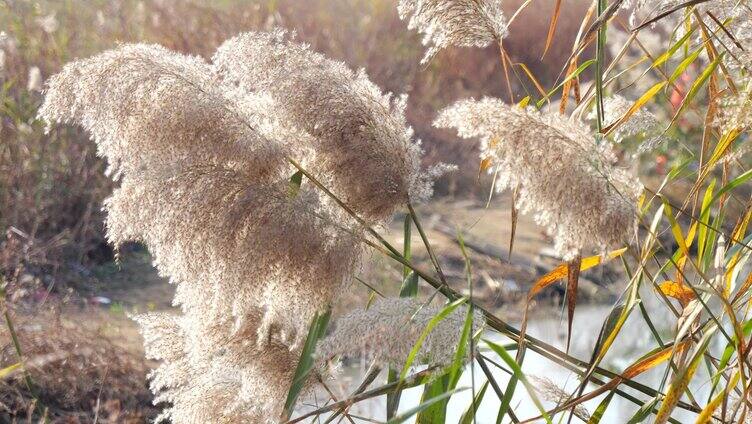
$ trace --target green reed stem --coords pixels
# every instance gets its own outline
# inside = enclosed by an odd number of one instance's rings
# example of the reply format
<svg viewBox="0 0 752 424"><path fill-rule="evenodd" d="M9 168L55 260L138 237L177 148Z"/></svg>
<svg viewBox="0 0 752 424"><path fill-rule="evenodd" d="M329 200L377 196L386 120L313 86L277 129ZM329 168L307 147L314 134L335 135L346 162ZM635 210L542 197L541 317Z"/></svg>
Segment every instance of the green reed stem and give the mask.
<svg viewBox="0 0 752 424"><path fill-rule="evenodd" d="M605 56L605 47L607 23L604 22L598 30L596 49L595 78L596 90L596 95L597 127L598 133L602 133L603 127L604 112L603 99L603 72ZM598 0L597 12L600 19L608 5L606 0Z"/></svg>

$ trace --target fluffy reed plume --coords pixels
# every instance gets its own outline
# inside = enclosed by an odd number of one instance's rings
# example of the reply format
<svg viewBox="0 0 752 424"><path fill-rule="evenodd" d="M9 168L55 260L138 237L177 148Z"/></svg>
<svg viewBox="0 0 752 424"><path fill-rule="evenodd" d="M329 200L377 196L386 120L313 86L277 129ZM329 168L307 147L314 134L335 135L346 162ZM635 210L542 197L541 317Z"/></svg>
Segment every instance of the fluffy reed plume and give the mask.
<svg viewBox="0 0 752 424"><path fill-rule="evenodd" d="M430 321L441 311L440 307L426 306L421 309L421 302L408 298L386 298L378 300L366 310L352 312L338 320L334 332L322 340L317 347L316 355L320 362L328 361L337 356L354 356L363 355L381 365L401 369L405 364L410 352ZM459 307L446 317L429 333L415 359L415 364L423 364L442 367L449 365L453 360L465 322L467 311L467 307ZM473 334L480 329L484 322L482 315L475 313L473 319Z"/></svg>
<svg viewBox="0 0 752 424"><path fill-rule="evenodd" d="M718 123L724 131L737 130L743 131L752 128L752 83L745 88L741 88L737 94L731 94L721 102L722 106L717 117Z"/></svg>
<svg viewBox="0 0 752 424"><path fill-rule="evenodd" d="M673 10L687 2L683 0L625 0L621 5L621 9L631 10L630 21L631 26L639 25L644 18L651 18L661 12L669 10ZM722 19L729 16L729 13L734 13L735 5L740 2L737 0L711 0L713 1L701 2L696 5L690 5L703 14L707 11L709 11ZM665 21L665 18L660 21Z"/></svg>
<svg viewBox="0 0 752 424"><path fill-rule="evenodd" d="M568 119L556 113L543 114L531 108L525 109L507 105L498 99L486 98L479 101L463 100L442 111L434 125L441 128L456 128L460 136L465 138L478 137L482 140L482 157L492 159L498 174L498 190L520 187L519 206L523 212L533 212L537 223L547 228L554 240L557 251L566 259L571 259L584 250L609 248L630 241L636 225L635 201L641 189L638 179L615 167L615 156L607 144L596 145L592 132L580 122Z"/></svg>
<svg viewBox="0 0 752 424"><path fill-rule="evenodd" d="M419 142L412 142L413 132L406 122L404 114L406 97L393 98L390 94L384 94L368 78L362 70L355 73L342 63L331 60L309 49L307 45L295 43L285 31L278 30L270 33L246 33L224 42L213 58L215 71L219 76L249 91L264 91L272 96L283 120L308 133L311 137L302 141L311 143L317 159L310 166L317 174L326 175L332 191L368 221L380 221L391 215L395 208L411 200L418 201L432 196L431 181L448 170L446 166L437 167L422 173L420 165L421 150Z"/></svg>
<svg viewBox="0 0 752 424"><path fill-rule="evenodd" d="M328 305L345 286L360 254L355 238L331 225L334 221L347 226L347 220L330 208L311 187L305 185L297 195L290 197L288 180L293 171L285 161L286 155L298 151L277 138L291 131L273 132L282 125L266 116L268 103L214 78L210 65L197 58L182 56L157 46L129 45L68 65L49 81L45 102L39 113L48 122L76 122L91 132L101 154L109 160L109 172L120 179L121 185L106 202L108 239L115 245L131 240L143 241L154 255L156 267L178 285L175 301L183 310L178 338L184 339L182 353L173 342L169 352L161 341L149 354L165 362L153 376L152 388L173 405L167 414L176 422L207 422L201 414L214 414L208 422L235 422L234 418L260 412L262 417L276 417L290 381L284 377L294 371L298 345L313 314ZM163 317L154 317L165 329L159 337L179 331L173 322ZM147 335L147 346L157 339Z"/></svg>
<svg viewBox="0 0 752 424"><path fill-rule="evenodd" d="M737 129L744 131L752 127L752 80L750 76L752 72L752 10L747 4L740 4L737 8L726 11L726 15L731 15L733 20L727 25L734 37L735 43L729 43L728 47L730 51L725 58L726 66L734 76L734 80L737 81L737 91L728 90L728 95L721 103L718 119L720 126L726 131Z"/></svg>
<svg viewBox="0 0 752 424"><path fill-rule="evenodd" d="M137 317L143 331L147 356L163 362L151 375L151 389L158 395L155 401L171 403L161 418L179 422L267 422L279 417L312 315L324 309L345 289L360 259L357 224L311 183L290 191L290 176L297 170L287 162L292 158L312 168L368 220L381 221L400 205L429 195L434 173L420 171L420 149L404 119L404 100L393 101L365 77L285 39L283 30L267 34L245 34L230 41L217 53L214 64L152 45L128 45L68 65L48 82L46 97L38 115L49 123L68 122L84 126L96 141L99 153L109 161L109 173L121 183L106 203L108 240L115 245L134 240L148 245L158 270L177 285L174 303L182 308L182 315L150 314Z"/></svg>
<svg viewBox="0 0 752 424"><path fill-rule="evenodd" d="M205 422L273 422L280 414L300 354L299 350L290 351L289 347L276 342L270 343L262 350L257 349L254 341L255 333L236 335L224 341L222 351L209 354L187 334L191 329L190 316L176 316L164 313L150 313L134 317L139 322L144 338L145 351L148 358L163 361L151 374L151 389L160 395L154 401L171 403L158 419L192 423ZM215 336L228 333L209 333Z"/></svg>
<svg viewBox="0 0 752 424"><path fill-rule="evenodd" d="M630 139L637 138L641 143L638 149L639 153L650 151L666 139L663 135L663 129L657 117L651 112L644 108L640 108L629 117L626 121L621 123L612 133L613 140L620 143ZM627 113L634 103L629 101L620 95L614 95L604 100L604 126L609 127L614 124ZM596 120L596 112L594 108L588 116L588 119Z"/></svg>
<svg viewBox="0 0 752 424"><path fill-rule="evenodd" d="M43 79L39 68L33 65L29 70L27 81L27 91L33 92L36 91L42 91Z"/></svg>
<svg viewBox="0 0 752 424"><path fill-rule="evenodd" d="M661 132L660 124L655 116L650 112L644 108L640 108L627 120L619 125L613 132L613 137L615 141L622 142L626 139L639 136L639 137L646 138L653 136ZM608 127L614 124L629 111L633 103L621 96L615 95L604 99L604 126ZM595 111L594 109L588 118L595 119Z"/></svg>
<svg viewBox="0 0 752 424"><path fill-rule="evenodd" d="M288 178L293 172L284 157L291 152L275 133L262 134L252 124L265 118L264 103L214 78L210 65L197 58L180 55L157 46L129 45L66 66L62 72L52 78L40 114L47 121L74 121L91 131L101 153L109 160L111 174L121 177L121 185L106 202L108 239L116 246L131 239L146 242L153 254L159 271L177 283L199 286L202 297L183 296L180 288L175 301L186 310L196 306L211 320L230 313L240 323L245 321L246 305L266 307L268 312L261 329L267 330L282 317L292 316L282 330L292 335L307 326L305 320L328 304L341 287L358 256L353 238L330 228L335 215L322 206L317 193L307 190L294 197L288 196Z"/></svg>
<svg viewBox="0 0 752 424"><path fill-rule="evenodd" d="M486 47L503 39L508 33L507 21L501 9L500 0L400 0L398 4L398 12L401 20L408 20L408 29L416 29L423 34L423 43L429 47L420 63L424 64L428 62L442 49L450 46L469 47Z"/></svg>
<svg viewBox="0 0 752 424"><path fill-rule="evenodd" d="M538 376L533 375L529 377L537 393L544 399L555 404L560 405L565 403L571 399L571 393L566 392L563 388L560 387L550 379L546 377ZM589 422L590 418L590 414L583 404L578 404L574 409L574 415L576 416L585 422Z"/></svg>

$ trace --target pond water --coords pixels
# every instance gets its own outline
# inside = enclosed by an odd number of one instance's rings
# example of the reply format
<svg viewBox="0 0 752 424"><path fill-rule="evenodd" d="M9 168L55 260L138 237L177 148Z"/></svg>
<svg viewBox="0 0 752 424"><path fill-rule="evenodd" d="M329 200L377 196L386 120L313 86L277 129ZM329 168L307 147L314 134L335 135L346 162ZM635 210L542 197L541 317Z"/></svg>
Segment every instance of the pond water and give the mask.
<svg viewBox="0 0 752 424"><path fill-rule="evenodd" d="M638 310L635 309L601 366L619 373L645 353L656 347L657 343ZM611 310L611 305L578 306L574 320L570 354L582 360L589 360L602 323ZM579 382L576 374L529 350L521 367L526 375L547 378L570 394L577 389ZM559 317L537 318L532 315L528 325L528 333L564 351L566 341L567 324L565 311L560 311ZM339 399L347 398L353 389L359 385L366 373L367 363L346 365L341 377L329 387ZM635 414L639 406L616 394L600 423L624 424ZM646 306L664 343L670 340L676 320L664 306L650 303L654 296L647 296ZM385 422L385 395L356 404L351 410L352 414L371 418L376 422ZM525 389L519 384L512 402L512 406L517 417L522 420L540 415ZM500 401L490 387L479 407L476 423L495 423ZM456 423L471 403L472 390L466 390L452 396L448 408L447 423ZM701 405L706 402L710 387L708 371L701 366L690 387ZM474 378L475 391L487 380L477 364L474 370L466 369L457 387L471 387ZM403 391L399 412L407 411L419 404L423 388L420 386ZM640 382L654 388L658 388L668 365L661 365L636 378ZM492 365L489 365L502 391L507 386L508 375ZM671 416L679 422L694 422L695 414L677 409ZM512 340L493 332L488 332L483 336L501 344L510 344ZM619 388L644 402L649 397L622 384ZM591 414L606 394L583 404ZM377 387L385 382L387 375L383 372L370 387ZM325 392L317 395L320 402L329 399ZM542 401L548 409L555 406L555 402ZM712 346L711 351L718 352L723 346ZM599 386L589 384L587 392ZM487 357L498 358L495 354L488 352ZM315 409L309 401L308 411ZM510 422L509 416L504 418L503 423ZM481 344L482 351L486 351L485 345ZM572 422L581 422L575 417Z"/></svg>

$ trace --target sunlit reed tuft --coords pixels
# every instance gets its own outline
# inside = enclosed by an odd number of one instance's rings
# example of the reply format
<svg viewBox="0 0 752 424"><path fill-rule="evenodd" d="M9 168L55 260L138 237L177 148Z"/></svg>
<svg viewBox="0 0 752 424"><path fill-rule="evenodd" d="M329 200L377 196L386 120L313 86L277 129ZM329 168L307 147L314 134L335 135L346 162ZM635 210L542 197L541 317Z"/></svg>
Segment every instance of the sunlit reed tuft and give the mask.
<svg viewBox="0 0 752 424"><path fill-rule="evenodd" d="M316 354L320 361L328 361L338 356L351 357L364 356L378 364L396 369L402 368L415 344L430 322L443 308L434 306L423 306L420 301L408 298L385 298L378 300L367 309L353 312L341 318L336 322L334 331L319 343ZM425 364L432 366L444 367L452 363L467 316L467 307L459 307L443 319L429 332L416 356L414 365ZM482 328L484 321L483 316L476 312L473 317L473 334Z"/></svg>
<svg viewBox="0 0 752 424"><path fill-rule="evenodd" d="M440 50L450 46L469 47L486 47L494 43L500 42L508 33L507 21L502 11L500 0L400 0L398 4L398 12L401 19L408 21L408 28L418 30L423 36L423 44L429 47L420 63L428 63Z"/></svg>
<svg viewBox="0 0 752 424"><path fill-rule="evenodd" d="M120 185L106 202L108 239L115 247L132 240L147 244L159 271L177 285L174 303L182 309L179 315L157 313L138 316L148 357L163 362L151 375L151 388L157 395L156 402L169 402L162 418L178 422L273 422L280 415L311 319L344 292L360 261L362 228L323 191L308 181L293 187L290 178L298 171L291 160L304 165L371 223L381 223L398 207L430 197L432 181L448 167L421 170L421 150L404 118L405 99L383 94L368 78L286 39L284 30L245 34L226 42L210 64L198 57L185 56L156 45L126 45L68 65L49 80L39 116L48 123L75 123L89 131L109 165L108 172Z"/></svg>
<svg viewBox="0 0 752 424"><path fill-rule="evenodd" d="M533 213L537 223L546 228L554 239L556 249L564 258L571 259L582 252L594 249L601 250L629 243L634 236L636 227L636 200L641 188L639 181L627 172L614 166L615 156L607 143L597 144L591 130L582 123L555 113L541 113L531 108L523 109L493 98L479 100L463 100L442 111L434 123L439 128L456 128L460 136L466 138L479 137L482 143L481 157L492 160L494 170L498 171L497 190L519 188L518 205L522 211Z"/></svg>
<svg viewBox="0 0 752 424"><path fill-rule="evenodd" d="M343 63L331 60L309 49L307 45L294 42L293 37L284 31L279 30L269 33L246 33L225 42L214 56L214 69L218 76L249 91L264 91L274 99L280 119L312 136L299 142L311 142L316 158L310 169L329 177L329 187L351 207L369 221L380 221L391 215L396 208L410 201L419 201L432 196L431 182L450 168L442 165L423 172L420 162L421 153L420 142L413 142L413 131L405 120L406 97L394 97L390 94L385 94L369 80L364 71L353 72Z"/></svg>

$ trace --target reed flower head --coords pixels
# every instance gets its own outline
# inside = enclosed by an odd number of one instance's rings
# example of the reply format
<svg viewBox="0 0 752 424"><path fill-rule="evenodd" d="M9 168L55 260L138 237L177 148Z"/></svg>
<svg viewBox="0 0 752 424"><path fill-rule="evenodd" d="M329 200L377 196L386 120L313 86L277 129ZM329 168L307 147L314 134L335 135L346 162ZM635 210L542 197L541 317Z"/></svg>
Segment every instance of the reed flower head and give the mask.
<svg viewBox="0 0 752 424"><path fill-rule="evenodd" d="M359 260L360 248L350 220L308 183L292 194L288 180L294 171L285 158L303 152L287 139L298 130L270 114L268 95L247 92L215 77L211 65L198 58L180 55L158 46L128 45L70 64L50 79L39 116L49 123L68 122L79 124L91 133L101 154L109 160L109 173L121 183L104 205L107 212L107 237L115 245L134 240L146 243L160 272L178 285L174 302L183 310L181 316L153 315L140 318L148 356L164 362L152 375L151 386L160 400L173 404L166 414L177 422L260 422L261 418L279 415L310 319L342 292Z"/></svg>
<svg viewBox="0 0 752 424"><path fill-rule="evenodd" d="M400 0L397 7L399 15L402 20L408 20L408 29L416 29L423 34L423 44L429 47L420 63L424 64L430 61L440 50L450 46L467 47L486 47L503 39L508 33L507 21L501 9L500 0Z"/></svg>
<svg viewBox="0 0 752 424"><path fill-rule="evenodd" d="M660 131L660 124L655 116L644 108L641 108L631 115L629 119L622 123L614 130L613 135L615 141L620 142L632 137L639 136L645 137ZM604 99L604 126L607 127L613 125L623 116L624 116L634 104L621 96L615 95ZM595 109L588 118L595 119Z"/></svg>
<svg viewBox="0 0 752 424"><path fill-rule="evenodd" d="M279 311L295 312L296 328L285 327L283 331L291 335L306 328L305 320L327 305L342 288L358 257L355 240L346 233L334 230L331 222L348 222L321 202L318 193L308 187L296 196L288 195L288 178L294 172L284 159L289 150L273 131L277 126L255 127L253 123L265 120L265 103L213 78L210 66L199 58L183 56L157 46L128 45L67 66L50 80L44 105L39 113L46 121L74 121L92 132L100 153L108 159L111 174L120 177L121 185L106 202L108 238L115 246L134 239L148 244L160 272L175 282L200 286L203 293L200 306L208 318L231 312L239 321L244 319L246 305L266 305L268 312L267 321L284 314ZM175 300L187 310L197 299L179 295Z"/></svg>
<svg viewBox="0 0 752 424"><path fill-rule="evenodd" d="M662 127L658 119L653 113L642 107L635 112L624 122L620 123L612 133L613 140L620 143L630 139L639 139L641 143L638 149L639 153L651 150L660 143L665 140ZM630 109L634 103L619 95L614 95L604 99L604 127L609 127L616 124ZM588 119L595 120L597 111L594 108L588 116Z"/></svg>
<svg viewBox="0 0 752 424"><path fill-rule="evenodd" d="M288 346L275 340L266 343L264 349L259 350L255 341L256 332L233 334L219 323L204 320L205 326L198 331L194 321L198 318L191 314L175 315L164 313L149 313L133 317L139 324L143 335L146 357L163 362L150 375L150 387L157 396L154 403L166 402L172 404L162 413L162 418L178 422L273 422L281 413L300 353L300 349L290 350Z"/></svg>
<svg viewBox="0 0 752 424"><path fill-rule="evenodd" d="M431 183L437 172L420 170L421 151L404 119L404 100L385 95L364 76L286 39L280 30L269 34L246 34L228 42L218 51L213 64L154 45L129 44L70 64L48 81L45 100L38 115L50 125L57 122L78 124L88 130L108 164L108 173L121 184L105 202L108 241L117 246L129 240L146 243L161 274L177 284L174 303L182 308L180 315L150 314L138 317L144 337L147 356L163 362L151 375L151 389L158 394L156 401L171 403L163 417L178 422L266 422L279 417L311 318L329 305L346 288L360 260L359 225L309 182L291 190L290 177L298 170L289 163L292 158L315 170L322 180L369 220L382 221L400 204L430 195Z"/></svg>
<svg viewBox="0 0 752 424"><path fill-rule="evenodd" d="M537 393L544 399L558 405L562 405L571 399L571 393L569 393L550 379L546 377L533 375L529 377ZM574 415L586 422L590 421L590 413L584 405L579 404L574 407Z"/></svg>
<svg viewBox="0 0 752 424"><path fill-rule="evenodd" d="M352 312L338 320L334 331L320 342L315 353L319 361L328 361L337 356L356 356L363 355L381 365L399 369L404 366L411 351L431 320L441 312L442 308L433 306L423 306L419 301L409 298L386 298L378 300L367 309ZM424 364L431 366L445 367L452 363L463 329L467 313L467 307L461 307L456 309L442 320L428 333L415 359L415 365ZM473 315L473 334L481 328L485 321L479 313Z"/></svg>
<svg viewBox="0 0 752 424"><path fill-rule="evenodd" d="M396 208L410 201L418 201L430 197L432 180L448 169L443 165L423 173L420 162L421 152L420 143L412 141L413 133L405 119L406 96L395 98L390 94L385 94L371 82L363 71L353 72L343 63L331 60L309 49L307 45L297 43L283 29L267 33L245 33L226 41L218 50L213 59L215 72L219 77L248 91L262 91L272 96L283 120L311 136L299 141L311 143L316 158L312 165L312 170L329 178L330 188L351 207L369 221L380 221L390 216Z"/></svg>
<svg viewBox="0 0 752 424"><path fill-rule="evenodd" d="M56 32L59 28L59 20L58 22L55 12L45 16L40 16L35 19L37 24L45 33L52 34Z"/></svg>
<svg viewBox="0 0 752 424"><path fill-rule="evenodd" d="M37 92L42 91L43 85L43 80L41 72L39 68L34 66L29 69L27 80L27 91L33 92Z"/></svg>
<svg viewBox="0 0 752 424"><path fill-rule="evenodd" d="M719 110L717 119L718 123L724 131L738 130L743 131L752 128L752 84L739 90L737 94L730 94L721 101L722 106Z"/></svg>
<svg viewBox="0 0 752 424"><path fill-rule="evenodd" d="M636 199L641 189L639 181L625 171L614 166L617 158L606 143L597 144L589 128L580 122L568 119L557 113L541 113L531 108L525 109L507 105L499 99L485 98L481 100L462 100L441 112L434 124L441 128L456 128L462 138L480 137L482 144L482 158L491 158L498 173L498 190L520 187L519 206L523 212L532 212L538 224L544 226L554 239L557 251L566 259L570 259L587 249L605 249L631 241L636 227Z"/></svg>

